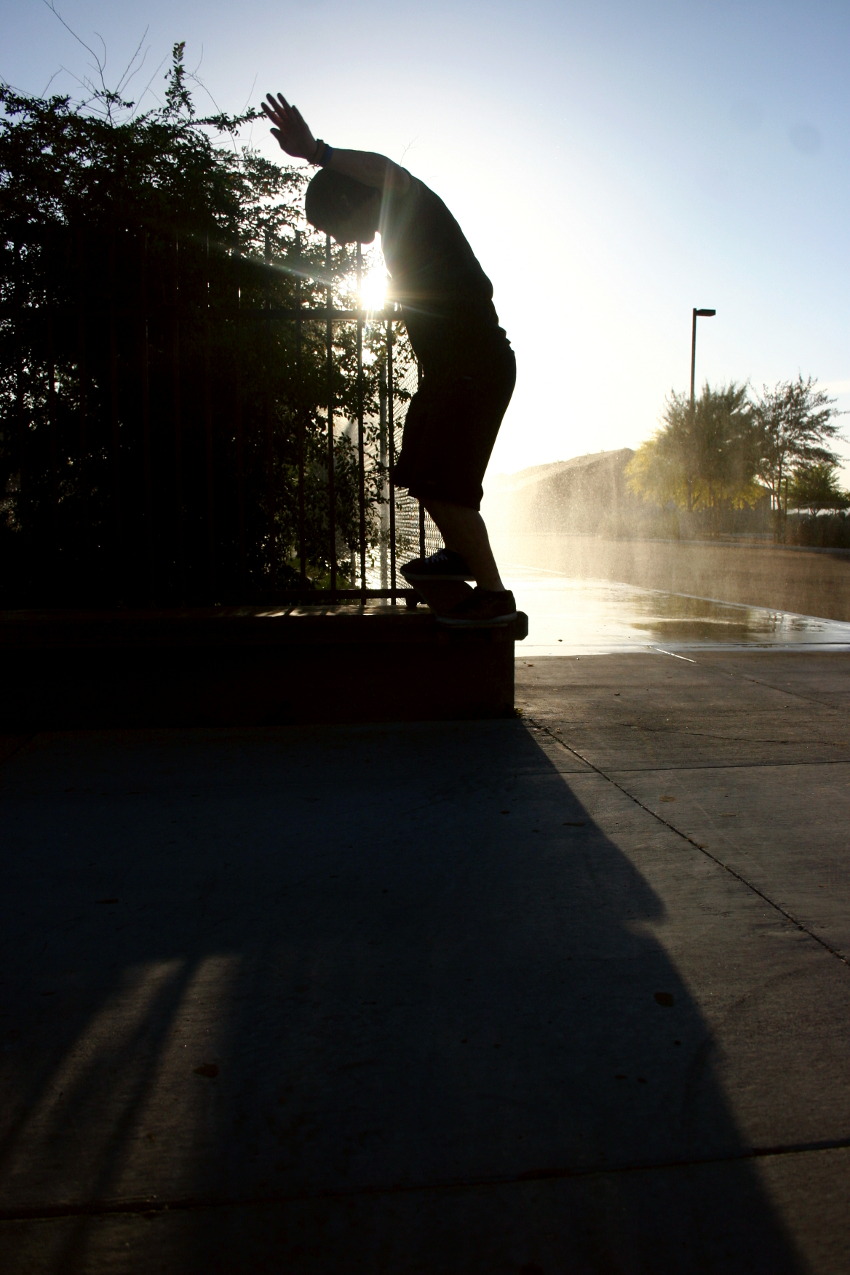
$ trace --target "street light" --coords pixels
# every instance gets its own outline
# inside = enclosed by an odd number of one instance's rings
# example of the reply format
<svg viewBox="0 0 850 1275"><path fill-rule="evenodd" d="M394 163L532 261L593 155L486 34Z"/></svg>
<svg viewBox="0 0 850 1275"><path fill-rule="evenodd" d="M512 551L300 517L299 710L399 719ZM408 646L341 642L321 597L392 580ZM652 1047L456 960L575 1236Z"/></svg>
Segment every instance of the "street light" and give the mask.
<svg viewBox="0 0 850 1275"><path fill-rule="evenodd" d="M693 308L692 331L692 345L691 368L690 391L690 409L692 421L694 412L695 380L695 357L696 339L697 317L712 317L716 315L716 309L698 308Z"/></svg>

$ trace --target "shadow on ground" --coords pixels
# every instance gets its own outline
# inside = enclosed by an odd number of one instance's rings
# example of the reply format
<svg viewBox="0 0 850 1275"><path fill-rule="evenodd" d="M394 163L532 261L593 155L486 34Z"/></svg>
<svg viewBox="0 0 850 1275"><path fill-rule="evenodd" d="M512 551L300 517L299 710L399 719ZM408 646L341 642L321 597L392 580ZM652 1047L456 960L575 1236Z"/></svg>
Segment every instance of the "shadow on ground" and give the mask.
<svg viewBox="0 0 850 1275"><path fill-rule="evenodd" d="M796 1272L802 1268L770 1204L712 1068L712 1040L700 1012L659 939L665 909L641 868L643 857L676 859L675 838L586 766L520 722L478 724L40 736L12 755L3 766L8 916L3 933L4 991L0 1262L8 1272L260 1272L529 1275L595 1272Z"/></svg>

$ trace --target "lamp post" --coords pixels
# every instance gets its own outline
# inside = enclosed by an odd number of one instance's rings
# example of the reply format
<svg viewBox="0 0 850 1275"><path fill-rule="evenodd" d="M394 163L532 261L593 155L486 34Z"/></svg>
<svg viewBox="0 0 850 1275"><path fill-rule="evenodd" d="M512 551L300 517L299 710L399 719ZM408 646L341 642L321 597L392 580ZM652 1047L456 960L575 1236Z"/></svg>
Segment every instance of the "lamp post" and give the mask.
<svg viewBox="0 0 850 1275"><path fill-rule="evenodd" d="M713 317L716 313L715 309L699 308L693 308L692 317L692 340L689 413L689 428L692 442L695 429L695 360L697 317ZM692 481L688 477L688 513L692 511Z"/></svg>
<svg viewBox="0 0 850 1275"><path fill-rule="evenodd" d="M695 357L696 341L697 317L713 317L716 313L716 309L700 308L694 308L692 322L692 343L690 389L690 407L691 419L693 420L695 405Z"/></svg>

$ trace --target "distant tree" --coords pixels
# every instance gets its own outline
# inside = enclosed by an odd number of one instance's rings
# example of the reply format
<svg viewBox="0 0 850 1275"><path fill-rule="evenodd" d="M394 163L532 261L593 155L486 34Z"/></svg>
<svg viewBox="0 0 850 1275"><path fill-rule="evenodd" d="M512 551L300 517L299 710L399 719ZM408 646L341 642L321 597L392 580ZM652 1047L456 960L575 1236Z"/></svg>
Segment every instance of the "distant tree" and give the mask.
<svg viewBox="0 0 850 1275"><path fill-rule="evenodd" d="M770 492L772 506L777 516L777 536L781 537L783 512L787 507L789 486L794 470L816 464L835 466L840 458L828 444L840 438L833 399L809 376L805 381L799 374L796 380L779 383L772 389L766 386L754 402L753 416L758 434L758 456L756 475Z"/></svg>
<svg viewBox="0 0 850 1275"><path fill-rule="evenodd" d="M325 305L327 284L338 286L352 263L343 248L326 260L324 238L311 232L301 214L302 175L236 145L235 130L254 115L198 117L189 88L181 43L174 50L163 106L137 115L119 93L97 87L84 107L64 97L30 98L0 84L0 550L5 564L0 593L8 606L61 601L214 601L272 594L299 578L299 541L312 577L343 568L360 536L357 449L343 435L327 440L328 364L324 323L287 319L298 303ZM355 325L335 327L332 392L339 418L377 410L381 351L377 348L357 376ZM374 468L363 479L370 509L379 493L380 476ZM333 509L326 490L333 475Z"/></svg>
<svg viewBox="0 0 850 1275"><path fill-rule="evenodd" d="M688 466L682 463L682 440L668 423L640 445L626 467L627 484L630 490L644 499L662 507L672 504L692 510L694 501L693 486L693 476Z"/></svg>
<svg viewBox="0 0 850 1275"><path fill-rule="evenodd" d="M629 485L634 492L661 506L672 503L690 512L710 511L716 523L723 508L739 508L756 504L763 494L753 480L757 456L756 439L746 388L733 382L717 391L705 386L691 411L689 397L672 392L664 409L661 428L637 450L628 468Z"/></svg>
<svg viewBox="0 0 850 1275"><path fill-rule="evenodd" d="M817 462L806 465L799 465L794 471L789 483L788 502L790 507L798 509L808 509L813 515L824 509L844 509L850 506L850 494L839 487L836 466L825 462Z"/></svg>

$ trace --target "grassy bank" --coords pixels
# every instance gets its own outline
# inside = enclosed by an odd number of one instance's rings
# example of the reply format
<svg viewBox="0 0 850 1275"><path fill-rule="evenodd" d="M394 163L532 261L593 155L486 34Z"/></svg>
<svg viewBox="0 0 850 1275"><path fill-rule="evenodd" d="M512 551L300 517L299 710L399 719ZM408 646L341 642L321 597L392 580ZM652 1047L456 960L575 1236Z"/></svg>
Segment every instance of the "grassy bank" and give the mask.
<svg viewBox="0 0 850 1275"><path fill-rule="evenodd" d="M765 545L648 540L609 540L593 537L524 534L509 541L497 541L497 552L508 573L511 563L561 572L569 576L613 580L645 587L845 621L850 621L850 555Z"/></svg>

